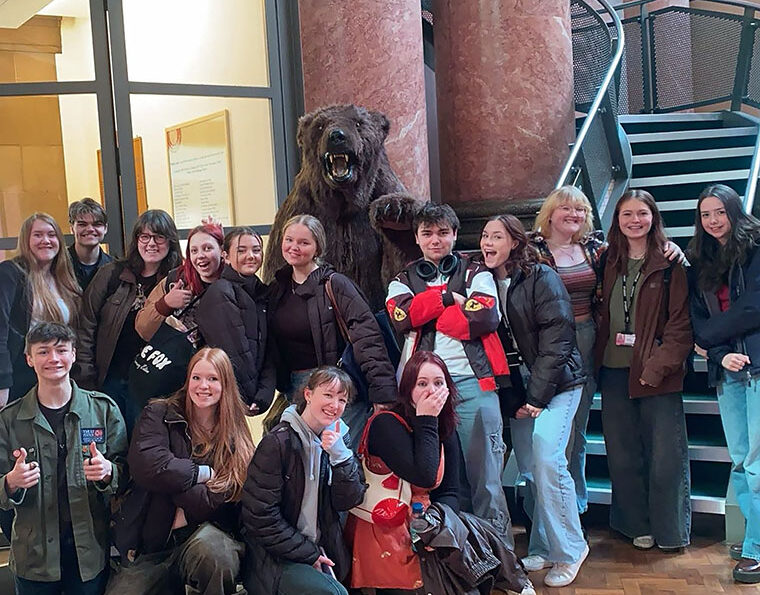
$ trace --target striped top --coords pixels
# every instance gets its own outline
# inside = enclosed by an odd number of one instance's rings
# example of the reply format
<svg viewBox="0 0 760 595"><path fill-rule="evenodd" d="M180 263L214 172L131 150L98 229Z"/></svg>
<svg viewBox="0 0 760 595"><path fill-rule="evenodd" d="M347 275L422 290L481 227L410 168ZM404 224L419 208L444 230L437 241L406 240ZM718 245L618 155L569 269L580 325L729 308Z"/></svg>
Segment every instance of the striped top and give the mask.
<svg viewBox="0 0 760 595"><path fill-rule="evenodd" d="M597 278L592 266L585 260L577 265L562 267L558 266L556 269L564 284L570 297L572 306L573 314L575 318L589 315L592 310L592 299L596 288Z"/></svg>

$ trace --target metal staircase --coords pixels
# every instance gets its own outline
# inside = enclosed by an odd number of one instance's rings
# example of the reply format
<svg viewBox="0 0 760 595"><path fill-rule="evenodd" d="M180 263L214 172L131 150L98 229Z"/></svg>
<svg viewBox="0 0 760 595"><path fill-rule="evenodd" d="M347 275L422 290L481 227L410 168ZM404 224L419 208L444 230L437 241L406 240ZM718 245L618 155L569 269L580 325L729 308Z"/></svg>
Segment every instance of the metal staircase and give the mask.
<svg viewBox="0 0 760 595"><path fill-rule="evenodd" d="M756 213L754 199L760 167L760 119L742 111L746 106L760 110L760 18L760 6L744 0L689 0L688 6L673 6L650 11L653 0L634 0L613 5L614 0L570 0L573 47L575 105L578 115L576 141L555 186L570 184L580 186L592 202L598 227L608 230L614 205L626 188L644 188L653 194L662 213L669 236L684 249L693 235L697 197L708 184L723 183L732 186L744 199L746 211ZM736 536L741 518L729 531L729 508L739 516L727 493L730 466L715 391L707 387L705 360L695 356L690 361L684 388L684 397L692 481L693 511L726 515L727 535ZM601 398L597 393L590 416L587 467L589 498L592 503L609 504L611 495L601 423ZM426 64L434 69L434 22L430 0L422 0ZM514 479L516 467L511 460L504 477ZM513 207L510 203L497 205L501 209Z"/></svg>
<svg viewBox="0 0 760 595"><path fill-rule="evenodd" d="M649 12L650 0L636 0L613 8L603 0L601 9L582 0L572 0L574 60L586 43L584 37L599 39L599 33L589 33L591 15L586 12L594 9L610 30L609 70L597 86L593 101L581 120L576 145L557 185L569 183L581 186L597 208L597 221L604 230L609 226L612 208L620 195L621 171L627 187L647 189L657 200L669 237L685 248L694 233L696 199L706 185L718 182L732 186L744 199L746 211L752 212L760 165L759 119L741 111L745 105L760 108L760 20L755 19L757 6L743 0L717 0L699 3L699 7L671 7ZM705 360L696 356L690 360L684 388L684 398L692 482L692 507L695 512L726 514L727 537L740 538L743 530L736 506L727 492L731 467L714 390L707 387ZM611 495L601 421L601 396L595 395L588 428L587 473L590 502L609 504ZM731 102L731 111L692 112L710 105ZM590 71L581 56L582 73ZM611 69L617 73L614 85L609 76ZM629 16L621 21L615 12ZM623 60L618 60L619 49L623 49ZM600 161L605 167L593 167ZM713 35L718 28L722 36ZM630 16L638 8L638 16Z"/></svg>
<svg viewBox="0 0 760 595"><path fill-rule="evenodd" d="M721 183L731 186L742 196L746 192L758 140L758 123L750 116L732 112L711 113L682 113L622 115L619 119L630 143L632 154L632 174L629 183L630 188L646 189L656 198L666 226L668 236L684 248L694 233L694 217L698 195L708 184Z"/></svg>

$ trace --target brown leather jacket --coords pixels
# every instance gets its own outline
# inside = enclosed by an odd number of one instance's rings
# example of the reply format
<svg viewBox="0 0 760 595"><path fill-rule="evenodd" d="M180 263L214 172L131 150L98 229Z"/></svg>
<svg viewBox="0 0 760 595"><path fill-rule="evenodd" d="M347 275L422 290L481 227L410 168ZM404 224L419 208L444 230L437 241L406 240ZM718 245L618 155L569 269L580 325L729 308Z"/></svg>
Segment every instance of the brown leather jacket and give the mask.
<svg viewBox="0 0 760 595"><path fill-rule="evenodd" d="M634 306L635 310L634 331L636 336L629 376L629 393L631 398L650 396L682 391L686 358L693 348L693 339L689 313L688 284L684 267L676 262L672 264L659 252L650 257L644 264L638 292ZM610 333L609 300L618 274L609 258L604 269L601 304L598 309L597 332L594 352L597 372L601 366ZM672 269L667 312L665 312L664 275L670 265ZM642 385L640 379L644 380L648 385Z"/></svg>
<svg viewBox="0 0 760 595"><path fill-rule="evenodd" d="M85 388L94 389L101 387L110 366L118 340L129 312L134 302L137 290L135 274L122 262L112 262L98 270L84 294L80 318L79 344L77 350L77 362L79 366L78 382Z"/></svg>

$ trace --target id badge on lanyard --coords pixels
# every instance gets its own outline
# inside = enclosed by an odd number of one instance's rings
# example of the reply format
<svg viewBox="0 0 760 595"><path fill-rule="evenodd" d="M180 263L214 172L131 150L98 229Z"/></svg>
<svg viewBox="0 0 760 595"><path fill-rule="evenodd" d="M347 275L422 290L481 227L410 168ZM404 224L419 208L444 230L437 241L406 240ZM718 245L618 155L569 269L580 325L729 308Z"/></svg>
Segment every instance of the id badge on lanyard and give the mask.
<svg viewBox="0 0 760 595"><path fill-rule="evenodd" d="M622 275L622 288L623 298L624 320L624 331L616 333L615 342L617 346L633 347L635 344L635 333L632 332L631 325L631 318L630 313L633 306L636 288L642 273L640 268L632 283L630 300L627 293L627 274Z"/></svg>

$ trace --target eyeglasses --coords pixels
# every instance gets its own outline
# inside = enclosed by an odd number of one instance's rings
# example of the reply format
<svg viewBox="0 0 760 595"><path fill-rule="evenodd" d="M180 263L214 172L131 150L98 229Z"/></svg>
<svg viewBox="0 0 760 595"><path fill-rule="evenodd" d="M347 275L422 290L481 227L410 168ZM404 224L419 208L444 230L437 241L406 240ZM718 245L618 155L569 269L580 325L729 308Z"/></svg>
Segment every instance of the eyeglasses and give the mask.
<svg viewBox="0 0 760 595"><path fill-rule="evenodd" d="M167 237L163 235L159 234L154 234L142 233L137 236L138 243L145 245L149 244L151 240L155 241L156 245L164 245L167 241Z"/></svg>

